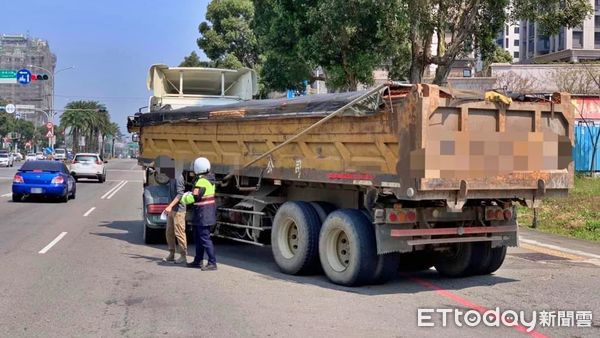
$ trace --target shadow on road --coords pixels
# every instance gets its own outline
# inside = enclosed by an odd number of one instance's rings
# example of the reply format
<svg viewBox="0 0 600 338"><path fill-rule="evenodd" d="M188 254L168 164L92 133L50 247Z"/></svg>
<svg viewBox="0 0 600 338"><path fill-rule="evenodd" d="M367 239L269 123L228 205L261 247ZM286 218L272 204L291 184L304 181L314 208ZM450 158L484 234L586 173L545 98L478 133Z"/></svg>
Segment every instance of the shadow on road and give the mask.
<svg viewBox="0 0 600 338"><path fill-rule="evenodd" d="M365 295L406 294L417 293L430 290L416 283L415 279L425 280L447 290L458 290L489 285L494 285L519 281L514 279L506 278L496 275L477 276L453 279L441 277L434 269L410 273L400 273L391 281L383 285L373 285L354 288L341 286L333 284L323 275L297 276L288 275L281 272L273 260L270 247L259 247L221 239L214 240L218 264L225 265L258 273L268 280L281 280L301 284L308 284L334 290ZM117 221L113 222L104 222L101 226L117 230L121 232L99 233L93 234L124 241L132 244L148 246L143 241L143 226L142 221ZM157 257L134 254L126 254L133 259L141 259L164 266L182 268L176 264L162 262L162 257ZM149 245L152 247L166 251L166 245ZM189 255L193 256L195 247L191 244L188 249ZM501 268L497 274L502 274Z"/></svg>

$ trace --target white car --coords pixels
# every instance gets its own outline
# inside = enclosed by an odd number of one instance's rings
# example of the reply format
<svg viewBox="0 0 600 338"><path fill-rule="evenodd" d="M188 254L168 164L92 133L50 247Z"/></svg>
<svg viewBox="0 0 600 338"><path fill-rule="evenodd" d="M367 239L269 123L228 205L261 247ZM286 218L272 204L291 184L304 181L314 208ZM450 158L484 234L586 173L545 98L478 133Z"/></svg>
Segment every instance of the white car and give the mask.
<svg viewBox="0 0 600 338"><path fill-rule="evenodd" d="M44 152L37 152L36 155L36 160L44 160L45 158L44 154L42 153Z"/></svg>
<svg viewBox="0 0 600 338"><path fill-rule="evenodd" d="M0 166L11 167L14 165L13 155L12 157L10 153L4 152L2 153L0 153Z"/></svg>
<svg viewBox="0 0 600 338"><path fill-rule="evenodd" d="M18 161L22 161L24 158L22 154L20 153L16 153L14 154L15 156L15 160Z"/></svg>
<svg viewBox="0 0 600 338"><path fill-rule="evenodd" d="M29 161L36 160L37 158L35 153L28 153L26 156L25 161Z"/></svg>
<svg viewBox="0 0 600 338"><path fill-rule="evenodd" d="M103 161L99 154L95 153L79 153L75 155L70 167L71 175L75 178L76 182L79 178L88 178L97 179L101 183L106 180L106 175L105 164L108 161Z"/></svg>

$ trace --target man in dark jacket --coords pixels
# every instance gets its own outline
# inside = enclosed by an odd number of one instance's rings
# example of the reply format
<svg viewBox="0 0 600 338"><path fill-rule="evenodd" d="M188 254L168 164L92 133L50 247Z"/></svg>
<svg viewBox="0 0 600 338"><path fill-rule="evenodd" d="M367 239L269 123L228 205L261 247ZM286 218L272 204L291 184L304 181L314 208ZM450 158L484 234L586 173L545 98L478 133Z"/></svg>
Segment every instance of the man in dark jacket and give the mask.
<svg viewBox="0 0 600 338"><path fill-rule="evenodd" d="M197 176L192 192L185 193L182 198L183 203L187 205L189 210L193 212L192 222L196 247L196 255L193 262L187 264L188 267L199 267L204 271L211 271L217 269L214 247L210 235L211 226L216 225L216 213L215 190L214 177L210 172L210 163L208 159L201 157L195 160L193 166L194 172ZM208 264L204 266L202 263L205 250L208 257Z"/></svg>

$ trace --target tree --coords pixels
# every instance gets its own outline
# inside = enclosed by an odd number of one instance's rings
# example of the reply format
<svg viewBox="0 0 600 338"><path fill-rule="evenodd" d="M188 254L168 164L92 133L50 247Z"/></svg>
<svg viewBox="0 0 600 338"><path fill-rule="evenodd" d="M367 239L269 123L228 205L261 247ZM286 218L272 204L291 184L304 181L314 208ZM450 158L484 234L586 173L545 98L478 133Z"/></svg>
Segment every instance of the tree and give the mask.
<svg viewBox="0 0 600 338"><path fill-rule="evenodd" d="M73 138L73 150L76 152L80 151L79 141L80 135L85 137L86 150L92 151L98 148L97 140L99 136L103 131L110 120L109 116L104 105L96 101L71 101L65 107L65 111L60 117L60 127L64 129L70 129L70 134Z"/></svg>
<svg viewBox="0 0 600 338"><path fill-rule="evenodd" d="M183 61L179 64L179 67L203 67L202 62L195 51L192 51L190 55L185 57Z"/></svg>
<svg viewBox="0 0 600 338"><path fill-rule="evenodd" d="M303 87L302 82L310 79L312 70L319 66L324 69L329 87L345 90L355 90L359 83L371 84L373 80L372 75L373 70L388 62L401 43L397 37L402 35L401 25L403 13L400 9L398 0L305 0L301 1L285 0L256 0L256 24L255 28L265 55L263 74L265 82L270 88L277 89L296 88Z"/></svg>
<svg viewBox="0 0 600 338"><path fill-rule="evenodd" d="M259 62L259 50L257 38L252 28L255 13L254 8L254 3L250 0L212 0L207 7L206 20L199 25L199 31L201 35L197 42L198 45L211 60L215 61L217 67L234 66L242 66L252 68Z"/></svg>
<svg viewBox="0 0 600 338"><path fill-rule="evenodd" d="M600 88L594 80L600 76L600 68L596 66L588 66L584 64L574 65L576 64L566 64L561 67L554 69L547 77L547 81L554 83L557 87L558 91L576 94L600 94Z"/></svg>
<svg viewBox="0 0 600 338"><path fill-rule="evenodd" d="M550 35L557 34L562 27L573 27L579 25L591 14L593 9L587 0L513 0L509 7L509 0L401 0L407 3L407 14L410 22L411 64L410 80L414 83L421 82L424 70L428 65L434 64L438 65L433 83L444 84L450 71L451 64L458 58L474 51L486 59L490 53L495 51L494 40L508 19L514 20L525 19L537 21L542 33ZM437 55L433 55L430 47L433 35L437 37ZM507 16L507 8L512 15Z"/></svg>
<svg viewBox="0 0 600 338"><path fill-rule="evenodd" d="M495 86L497 88L508 93L519 93L523 94L535 92L537 88L540 88L538 81L535 78L522 76L513 71L508 71L498 76Z"/></svg>

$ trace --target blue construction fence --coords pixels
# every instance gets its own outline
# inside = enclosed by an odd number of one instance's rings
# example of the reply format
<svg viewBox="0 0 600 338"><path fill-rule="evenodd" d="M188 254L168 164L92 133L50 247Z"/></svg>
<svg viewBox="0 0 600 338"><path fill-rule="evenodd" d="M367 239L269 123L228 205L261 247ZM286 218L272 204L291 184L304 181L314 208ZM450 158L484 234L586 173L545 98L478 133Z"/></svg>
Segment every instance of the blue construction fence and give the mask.
<svg viewBox="0 0 600 338"><path fill-rule="evenodd" d="M600 125L596 124L587 126L584 124L576 124L575 129L575 146L573 150L573 156L575 163L575 167L576 171L590 171L593 151L593 139L595 140L600 130ZM597 150L594 168L593 171L600 172L600 145ZM592 137L589 136L591 132Z"/></svg>

